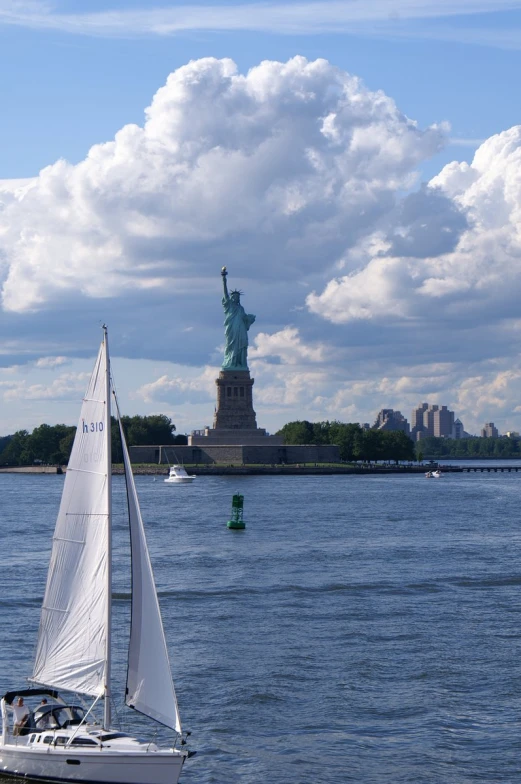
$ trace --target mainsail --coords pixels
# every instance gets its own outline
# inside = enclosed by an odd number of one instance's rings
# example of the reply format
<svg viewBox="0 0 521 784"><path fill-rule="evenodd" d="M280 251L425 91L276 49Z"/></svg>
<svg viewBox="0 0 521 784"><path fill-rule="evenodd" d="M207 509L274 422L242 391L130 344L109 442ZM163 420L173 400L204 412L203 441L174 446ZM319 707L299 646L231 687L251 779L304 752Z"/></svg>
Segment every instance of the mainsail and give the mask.
<svg viewBox="0 0 521 784"><path fill-rule="evenodd" d="M103 695L106 670L106 646L108 631L108 547L110 504L110 481L107 450L110 421L109 402L107 398L107 343L103 340L85 397L67 470L62 498L56 525L47 582L41 616L34 669L32 680L45 685L95 696Z"/></svg>
<svg viewBox="0 0 521 784"><path fill-rule="evenodd" d="M126 704L180 733L181 725L156 590L139 504L123 429L118 412L126 480L130 523L132 567L132 602L126 698Z"/></svg>

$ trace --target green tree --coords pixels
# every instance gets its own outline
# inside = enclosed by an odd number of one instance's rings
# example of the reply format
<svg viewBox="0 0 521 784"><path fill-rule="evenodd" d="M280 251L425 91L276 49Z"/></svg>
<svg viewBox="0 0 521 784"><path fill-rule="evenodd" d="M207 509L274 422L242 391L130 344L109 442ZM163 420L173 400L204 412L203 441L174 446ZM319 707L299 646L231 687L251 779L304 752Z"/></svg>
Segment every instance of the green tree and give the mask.
<svg viewBox="0 0 521 784"><path fill-rule="evenodd" d="M122 421L127 441L129 445L151 445L170 444L174 443L174 435L175 427L170 418L162 414L157 415L141 416L128 417L123 415Z"/></svg>
<svg viewBox="0 0 521 784"><path fill-rule="evenodd" d="M277 432L277 435L283 436L285 444L309 444L313 443L314 431L313 424L306 420L301 421L295 421L285 424L282 429Z"/></svg>
<svg viewBox="0 0 521 784"><path fill-rule="evenodd" d="M399 461L410 461L414 460L415 454L414 445L411 439L402 431L381 431L382 439L381 451L383 459L390 460L394 460L397 465Z"/></svg>
<svg viewBox="0 0 521 784"><path fill-rule="evenodd" d="M356 459L356 442L357 436L363 432L358 424L346 424L336 421L331 423L329 431L329 443L335 444L339 447L340 459L347 461L352 461Z"/></svg>
<svg viewBox="0 0 521 784"><path fill-rule="evenodd" d="M61 442L68 438L73 438L76 428L62 424L51 426L43 424L34 429L28 440L28 451L32 456L31 462L36 459L46 463L55 464L63 464L68 460L69 454L61 449Z"/></svg>
<svg viewBox="0 0 521 784"><path fill-rule="evenodd" d="M4 449L1 455L1 462L5 464L14 465L21 465L22 463L21 458L28 445L29 434L27 430L21 430L14 433L11 437L7 445Z"/></svg>
<svg viewBox="0 0 521 784"><path fill-rule="evenodd" d="M331 427L329 421L314 423L312 433L312 440L308 443L312 443L318 445L322 445L331 443L330 438L330 431Z"/></svg>
<svg viewBox="0 0 521 784"><path fill-rule="evenodd" d="M356 458L368 462L375 461L383 459L384 452L383 435L381 431L371 429L362 431L355 438L355 446L354 450Z"/></svg>

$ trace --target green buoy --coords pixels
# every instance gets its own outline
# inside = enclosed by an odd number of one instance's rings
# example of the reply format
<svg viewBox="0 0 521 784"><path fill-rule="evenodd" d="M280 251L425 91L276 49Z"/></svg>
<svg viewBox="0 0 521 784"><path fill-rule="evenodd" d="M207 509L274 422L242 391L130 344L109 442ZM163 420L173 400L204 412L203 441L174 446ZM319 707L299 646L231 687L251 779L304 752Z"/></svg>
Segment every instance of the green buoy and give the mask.
<svg viewBox="0 0 521 784"><path fill-rule="evenodd" d="M232 508L231 519L227 523L227 527L230 529L245 529L245 523L243 519L243 514L244 496L239 493L233 494L232 503Z"/></svg>

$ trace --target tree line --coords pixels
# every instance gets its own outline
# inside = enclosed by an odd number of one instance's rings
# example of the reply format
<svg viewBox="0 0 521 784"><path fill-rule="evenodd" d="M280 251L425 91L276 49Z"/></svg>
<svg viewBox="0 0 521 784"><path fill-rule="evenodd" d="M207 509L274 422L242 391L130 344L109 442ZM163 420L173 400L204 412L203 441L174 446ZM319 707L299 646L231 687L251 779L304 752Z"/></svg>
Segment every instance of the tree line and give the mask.
<svg viewBox="0 0 521 784"><path fill-rule="evenodd" d="M0 465L18 466L37 463L65 465L69 459L77 427L60 424L52 426L43 423L30 433L26 430L20 430L11 435L0 438ZM175 426L167 416L160 414L147 416L122 416L122 421L128 445L156 445L187 444L187 438L183 435L175 435ZM111 421L112 451L113 462L122 462L122 451L117 421L113 417Z"/></svg>
<svg viewBox="0 0 521 784"><path fill-rule="evenodd" d="M416 461L415 445L405 433L398 431L363 430L359 424L326 421L315 423L304 420L291 422L285 425L277 434L283 436L285 444L293 444L338 445L341 461L362 461L366 462L377 461Z"/></svg>
<svg viewBox="0 0 521 784"><path fill-rule="evenodd" d="M514 437L510 438L506 437L473 437L462 439L454 439L427 437L418 442L416 449L428 458L449 458L470 459L474 458L493 459L521 458L521 439Z"/></svg>
<svg viewBox="0 0 521 784"><path fill-rule="evenodd" d="M459 458L521 458L521 438L479 438L453 439L428 437L415 444L405 433L397 431L363 430L358 424L335 421L310 422L306 420L288 422L279 432L286 444L338 445L342 461L412 461L426 457L436 459ZM42 424L30 433L26 430L20 430L11 435L0 437L0 465L30 465L36 462L65 465L69 458L76 430L75 426ZM123 416L122 420L128 445L160 445L187 444L187 436L175 434L176 427L167 416L160 414L147 416ZM122 453L117 422L113 417L111 425L113 462L122 463Z"/></svg>

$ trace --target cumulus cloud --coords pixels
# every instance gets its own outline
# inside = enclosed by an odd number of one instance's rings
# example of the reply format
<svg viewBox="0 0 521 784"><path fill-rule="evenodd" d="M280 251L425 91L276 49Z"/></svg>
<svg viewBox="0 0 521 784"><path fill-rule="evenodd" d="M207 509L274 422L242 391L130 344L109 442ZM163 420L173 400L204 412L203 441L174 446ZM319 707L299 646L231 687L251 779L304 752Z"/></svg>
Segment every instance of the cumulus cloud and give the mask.
<svg viewBox="0 0 521 784"><path fill-rule="evenodd" d="M194 279L225 261L247 277L262 259L266 276L292 278L296 269L302 274L333 264L346 247L365 234L394 205L396 190L412 186L417 165L440 148L444 138L443 128L434 127L421 131L385 94L368 90L359 80L321 60L310 62L297 56L287 63L265 62L242 76L231 60L205 59L190 63L171 74L146 111L145 126L129 125L117 133L114 141L94 146L85 160L74 166L62 160L43 169L29 186L16 191L0 213L0 239L5 271L2 289L2 304L7 311L24 312L50 307L66 297L118 298L131 291L184 293Z"/></svg>
<svg viewBox="0 0 521 784"><path fill-rule="evenodd" d="M205 368L201 374L194 378L188 378L184 376L170 377L166 374L153 381L139 387L135 394L147 403L158 402L163 402L179 404L185 402L193 403L214 401L215 395L215 379L219 372L217 368Z"/></svg>
<svg viewBox="0 0 521 784"><path fill-rule="evenodd" d="M306 360L312 363L325 361L327 353L327 348L324 344L313 346L307 345L303 343L296 328L287 326L282 330L273 334L261 333L255 337L254 345L250 350L249 355L252 360L269 357L275 360L280 360L290 365L299 363Z"/></svg>
<svg viewBox="0 0 521 784"><path fill-rule="evenodd" d="M64 374L55 379L50 384L30 383L24 379L9 381L0 381L0 392L5 402L29 400L37 401L48 400L61 400L73 398L81 400L90 374L84 373L78 374Z"/></svg>
<svg viewBox="0 0 521 784"><path fill-rule="evenodd" d="M69 361L66 357L62 356L58 356L54 357L43 357L35 361L35 366L38 368L42 368L53 369L61 366L68 363Z"/></svg>
<svg viewBox="0 0 521 784"><path fill-rule="evenodd" d="M471 164L454 162L448 165L419 193L409 196L400 207L400 219L392 234L381 230L361 244L353 254L361 266L345 276L331 280L322 292L309 295L307 301L310 310L336 323L345 323L355 319L401 319L441 325L465 320L470 325L486 320L488 326L519 315L518 292L521 286L521 125L487 139L479 148Z"/></svg>

